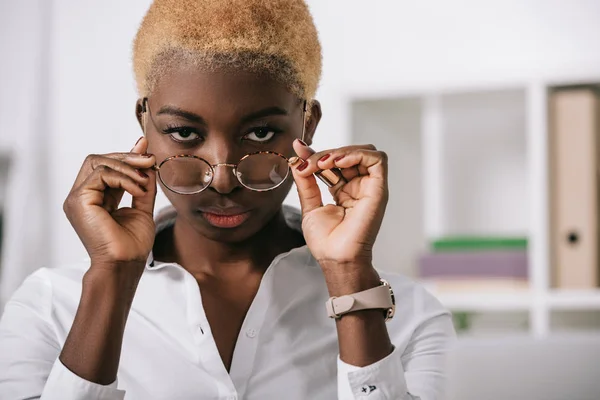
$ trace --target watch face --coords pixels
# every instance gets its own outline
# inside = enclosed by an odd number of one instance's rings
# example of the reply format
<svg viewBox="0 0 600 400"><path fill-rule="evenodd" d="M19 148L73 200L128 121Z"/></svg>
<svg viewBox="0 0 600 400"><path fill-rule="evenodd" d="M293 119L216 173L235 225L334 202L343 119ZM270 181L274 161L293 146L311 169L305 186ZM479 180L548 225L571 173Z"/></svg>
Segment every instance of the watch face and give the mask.
<svg viewBox="0 0 600 400"><path fill-rule="evenodd" d="M392 307L388 309L387 308L386 317L386 321L391 319L394 317L395 313L395 304L396 306L394 293L391 286L386 280L382 279L381 280L382 285L386 286L389 288L390 298L391 296Z"/></svg>
<svg viewBox="0 0 600 400"><path fill-rule="evenodd" d="M395 306L392 307L387 310L387 315L386 320L392 319L394 317L395 311Z"/></svg>

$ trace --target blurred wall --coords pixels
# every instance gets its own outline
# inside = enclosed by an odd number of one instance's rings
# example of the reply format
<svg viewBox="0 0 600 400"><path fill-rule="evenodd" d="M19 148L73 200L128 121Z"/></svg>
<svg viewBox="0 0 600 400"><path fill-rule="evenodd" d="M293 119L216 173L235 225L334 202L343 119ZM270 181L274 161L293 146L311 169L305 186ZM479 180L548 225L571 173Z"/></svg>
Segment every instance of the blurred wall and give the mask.
<svg viewBox="0 0 600 400"><path fill-rule="evenodd" d="M524 82L542 75L568 75L572 70L600 74L600 54L598 50L600 1L590 0L555 1L533 0L374 1L354 0L309 0L320 33L324 52L324 76L318 96L323 105L324 115L314 147L321 148L343 145L348 139L347 94L367 90L380 89L385 92L392 89L421 90L438 86L492 84L496 82ZM51 13L50 52L50 97L46 105L51 118L47 128L51 198L47 206L51 222L50 240L53 248L50 263L70 261L85 256L85 252L63 214L62 203L86 154L129 150L141 133L134 116L135 91L130 64L131 43L137 27L150 1L144 0L82 2L73 0L54 0ZM1 54L6 55L28 25L27 15L12 12L10 5L22 3L4 1L0 4L0 13L19 19L14 32L3 33ZM27 70L8 69L0 62L3 86L0 90L6 92L6 82ZM10 147L15 131L0 131L0 146ZM17 92L20 88L9 85L8 90ZM0 119L9 117L0 108ZM291 196L289 202L296 204L295 196ZM158 204L166 204L163 197Z"/></svg>
<svg viewBox="0 0 600 400"><path fill-rule="evenodd" d="M0 267L0 309L7 298L22 282L23 278L53 258L50 237L50 200L52 196L52 183L49 178L49 157L48 144L53 139L50 127L50 72L49 68L51 20L50 16L51 0L27 0L20 2L0 2L0 192L0 205L2 212L2 247Z"/></svg>

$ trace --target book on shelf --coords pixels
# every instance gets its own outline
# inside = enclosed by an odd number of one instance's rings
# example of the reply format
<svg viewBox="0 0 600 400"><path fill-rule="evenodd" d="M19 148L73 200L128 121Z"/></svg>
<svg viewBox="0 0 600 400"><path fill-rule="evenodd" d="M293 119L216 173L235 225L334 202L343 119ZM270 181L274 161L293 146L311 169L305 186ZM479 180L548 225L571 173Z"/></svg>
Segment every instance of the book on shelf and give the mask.
<svg viewBox="0 0 600 400"><path fill-rule="evenodd" d="M528 276L527 238L521 237L496 237L456 236L437 239L431 243L432 251L421 255L418 260L418 275L422 283L435 292L474 293L496 292L509 293L529 289Z"/></svg>
<svg viewBox="0 0 600 400"><path fill-rule="evenodd" d="M580 86L554 89L549 95L550 160L550 243L552 263L552 276L553 286L562 289L591 289L599 286L600 273L599 250L599 197L600 105L599 86Z"/></svg>
<svg viewBox="0 0 600 400"><path fill-rule="evenodd" d="M448 236L433 240L431 243L431 248L433 252L456 251L474 251L501 250L505 249L510 250L523 250L527 248L528 241L526 237L514 237L492 236Z"/></svg>
<svg viewBox="0 0 600 400"><path fill-rule="evenodd" d="M462 252L432 253L421 255L419 262L419 275L423 278L433 278L437 277L450 278L474 277L481 278L512 278L527 279L528 271L527 254L523 251L479 251L477 252Z"/></svg>
<svg viewBox="0 0 600 400"><path fill-rule="evenodd" d="M526 292L529 288L529 280L522 278L497 278L493 277L483 278L473 277L449 278L437 277L435 278L425 278L420 281L423 286L432 292L438 294L462 294L467 293L471 294L475 293L479 294L516 293Z"/></svg>

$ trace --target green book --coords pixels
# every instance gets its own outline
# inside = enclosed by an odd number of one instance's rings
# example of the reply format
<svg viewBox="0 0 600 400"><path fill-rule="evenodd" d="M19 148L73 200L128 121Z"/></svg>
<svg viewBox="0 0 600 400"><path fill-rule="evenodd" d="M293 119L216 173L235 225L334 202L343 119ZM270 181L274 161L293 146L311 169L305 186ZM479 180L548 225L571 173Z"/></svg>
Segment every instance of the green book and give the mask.
<svg viewBox="0 0 600 400"><path fill-rule="evenodd" d="M492 250L500 250L504 249L511 250L526 250L528 241L526 237L489 237L467 236L452 236L448 237L444 237L431 241L431 247L434 252L453 251L469 251Z"/></svg>

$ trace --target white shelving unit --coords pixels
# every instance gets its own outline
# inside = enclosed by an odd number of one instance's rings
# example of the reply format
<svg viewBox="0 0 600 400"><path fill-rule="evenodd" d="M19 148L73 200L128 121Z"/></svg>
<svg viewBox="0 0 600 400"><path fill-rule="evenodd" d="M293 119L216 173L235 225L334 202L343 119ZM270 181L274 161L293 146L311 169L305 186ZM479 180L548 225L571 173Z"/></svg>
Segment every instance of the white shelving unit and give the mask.
<svg viewBox="0 0 600 400"><path fill-rule="evenodd" d="M453 311L471 313L485 319L493 315L503 315L519 322L514 325L539 338L564 329L600 329L600 289L580 292L555 290L550 283L548 136L548 92L553 87L600 82L600 75L554 79L542 79L526 82L496 82L489 84L403 90L366 88L344 94L346 110L352 142L373 143L389 154L390 201L385 221L375 249L375 263L382 268L415 276L416 257L425 250L431 239L450 234L509 235L526 236L528 240L529 289L521 292L436 294L444 305Z"/></svg>

